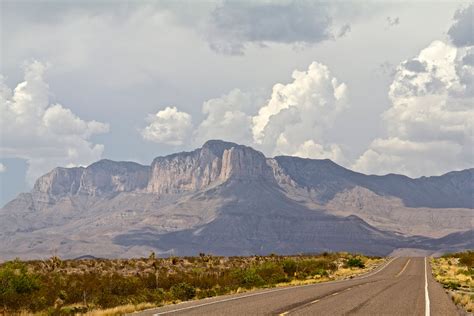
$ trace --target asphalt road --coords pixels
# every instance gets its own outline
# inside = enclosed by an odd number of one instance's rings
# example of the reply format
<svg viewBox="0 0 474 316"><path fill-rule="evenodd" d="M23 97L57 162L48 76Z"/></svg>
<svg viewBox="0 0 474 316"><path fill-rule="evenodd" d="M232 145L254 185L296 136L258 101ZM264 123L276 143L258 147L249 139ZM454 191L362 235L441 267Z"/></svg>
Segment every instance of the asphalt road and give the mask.
<svg viewBox="0 0 474 316"><path fill-rule="evenodd" d="M428 259L425 266L425 258L396 258L377 270L367 275L348 280L331 282L302 286L268 289L195 301L144 311L139 315L289 315L426 315L460 315L455 306L439 284L432 277Z"/></svg>

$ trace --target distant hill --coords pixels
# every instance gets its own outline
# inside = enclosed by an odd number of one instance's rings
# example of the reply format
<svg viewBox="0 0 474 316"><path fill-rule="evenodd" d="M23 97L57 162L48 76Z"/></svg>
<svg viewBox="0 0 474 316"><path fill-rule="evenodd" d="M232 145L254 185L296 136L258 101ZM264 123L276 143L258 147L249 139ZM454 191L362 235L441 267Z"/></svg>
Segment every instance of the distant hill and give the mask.
<svg viewBox="0 0 474 316"><path fill-rule="evenodd" d="M219 140L210 140L197 150L156 158L149 167L131 162L99 161L85 168L56 168L38 179L30 193L23 193L0 209L0 258L32 258L49 256L54 252L64 257L73 258L88 255L96 257L124 257L146 255L152 250L161 255L186 255L208 252L227 255L337 251L349 251L385 255L399 248L418 248L435 252L441 249L462 249L472 247L472 232L474 221L473 199L474 194L473 169L451 172L441 176L412 179L403 175L370 176L348 170L329 160L320 160L283 156L268 159L260 152L249 147Z"/></svg>

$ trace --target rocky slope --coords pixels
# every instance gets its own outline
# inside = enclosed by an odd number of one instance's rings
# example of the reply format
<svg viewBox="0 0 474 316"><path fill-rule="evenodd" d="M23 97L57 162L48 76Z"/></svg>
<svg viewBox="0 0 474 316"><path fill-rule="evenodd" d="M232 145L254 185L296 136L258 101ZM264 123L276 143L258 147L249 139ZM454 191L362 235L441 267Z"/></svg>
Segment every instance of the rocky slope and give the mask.
<svg viewBox="0 0 474 316"><path fill-rule="evenodd" d="M474 221L473 198L473 169L448 173L442 176L413 179L401 175L369 176L348 170L328 160L316 160L285 156L268 158L252 148L227 142L214 140L191 152L185 152L156 158L149 167L134 163L102 160L84 168L58 168L39 178L31 192L21 194L0 210L0 258L25 257L44 257L54 252L67 257L90 255L106 257L146 255L151 249L164 254L194 254L201 252L232 255L276 252L286 253L340 250L359 251L371 254L387 254L398 248L419 248L431 251L467 247Z"/></svg>

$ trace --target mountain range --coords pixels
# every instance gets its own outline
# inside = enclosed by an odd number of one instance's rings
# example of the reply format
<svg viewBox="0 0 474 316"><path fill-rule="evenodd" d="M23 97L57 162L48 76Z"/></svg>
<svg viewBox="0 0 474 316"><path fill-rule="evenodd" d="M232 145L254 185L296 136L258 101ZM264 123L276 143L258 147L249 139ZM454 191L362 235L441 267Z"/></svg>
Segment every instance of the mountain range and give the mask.
<svg viewBox="0 0 474 316"><path fill-rule="evenodd" d="M421 251L427 253L439 253L474 248L474 169L450 172L443 175L413 179L402 175L392 174L383 176L367 175L349 170L329 160L308 159L286 156L268 158L253 148L219 140L209 140L200 149L155 158L149 166L135 163L101 160L86 167L68 168L57 168L39 178L30 193L23 193L0 209L0 259L23 258L42 258L55 254L68 259L83 256L108 257L127 257L148 255L152 250L161 255L193 255L204 252L220 255L285 254L342 251L360 252L371 255L385 255L407 251Z"/></svg>

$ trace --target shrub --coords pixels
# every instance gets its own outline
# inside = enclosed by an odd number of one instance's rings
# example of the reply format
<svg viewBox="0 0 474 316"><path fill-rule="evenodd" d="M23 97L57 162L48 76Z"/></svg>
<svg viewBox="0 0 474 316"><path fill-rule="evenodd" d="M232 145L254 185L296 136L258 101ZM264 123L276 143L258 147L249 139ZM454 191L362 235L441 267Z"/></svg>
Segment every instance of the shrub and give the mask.
<svg viewBox="0 0 474 316"><path fill-rule="evenodd" d="M13 309L18 309L25 306L30 300L33 293L39 290L39 284L37 276L29 273L27 271L26 265L18 260L6 263L0 270L0 306L7 306Z"/></svg>
<svg viewBox="0 0 474 316"><path fill-rule="evenodd" d="M348 267L351 267L364 268L365 266L361 259L359 258L349 258L346 263Z"/></svg>
<svg viewBox="0 0 474 316"><path fill-rule="evenodd" d="M474 251L470 250L469 251L457 253L447 253L442 256L442 258L448 259L448 265L452 264L450 260L449 259L454 257L455 258L459 258L459 263L471 269L474 269Z"/></svg>
<svg viewBox="0 0 474 316"><path fill-rule="evenodd" d="M195 297L196 293L196 289L191 285L187 283L183 282L172 286L170 290L174 298L184 301L189 300Z"/></svg>
<svg viewBox="0 0 474 316"><path fill-rule="evenodd" d="M298 269L297 271L300 277L319 275L321 275L321 270L328 271L326 270L332 271L336 270L337 266L330 260L326 259L308 259L301 261L298 265Z"/></svg>
<svg viewBox="0 0 474 316"><path fill-rule="evenodd" d="M148 302L153 302L151 303L159 304L163 302L165 295L164 291L161 289L155 289L151 290L147 290L143 291L142 298L143 296L143 301Z"/></svg>
<svg viewBox="0 0 474 316"><path fill-rule="evenodd" d="M257 267L256 272L266 283L273 284L281 282L287 281L287 278L285 273L282 267L279 265L273 262L266 262Z"/></svg>
<svg viewBox="0 0 474 316"><path fill-rule="evenodd" d="M296 271L297 271L297 264L294 260L290 259L285 259L282 263L283 270L289 277L293 277L294 276Z"/></svg>
<svg viewBox="0 0 474 316"><path fill-rule="evenodd" d="M474 268L474 251L469 251L459 254L459 262L463 265L471 269Z"/></svg>
<svg viewBox="0 0 474 316"><path fill-rule="evenodd" d="M250 269L240 270L236 271L234 274L238 280L239 285L244 287L246 288L250 288L263 285L265 282L262 277L258 274L257 273L255 269L251 268Z"/></svg>
<svg viewBox="0 0 474 316"><path fill-rule="evenodd" d="M460 284L458 282L450 281L448 283L444 284L444 287L448 289L454 290L458 290L460 288Z"/></svg>
<svg viewBox="0 0 474 316"><path fill-rule="evenodd" d="M204 289L206 290L202 290L197 293L197 298L200 299L216 296L217 294L217 292L213 289Z"/></svg>

